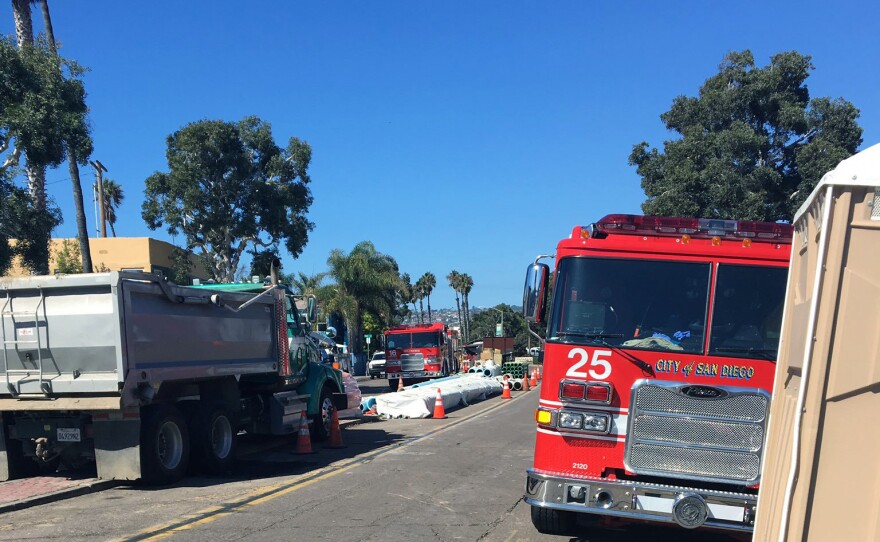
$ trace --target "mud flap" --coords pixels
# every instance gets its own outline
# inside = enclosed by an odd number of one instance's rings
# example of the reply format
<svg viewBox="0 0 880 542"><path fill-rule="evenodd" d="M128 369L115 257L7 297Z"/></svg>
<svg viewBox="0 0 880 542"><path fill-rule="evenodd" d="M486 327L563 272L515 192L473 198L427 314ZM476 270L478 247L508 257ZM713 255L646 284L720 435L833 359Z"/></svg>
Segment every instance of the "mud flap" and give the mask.
<svg viewBox="0 0 880 542"><path fill-rule="evenodd" d="M0 482L10 480L10 472L9 457L7 451L7 441L5 431L5 425L3 422L2 417L0 417Z"/></svg>
<svg viewBox="0 0 880 542"><path fill-rule="evenodd" d="M332 395L332 400L334 407L337 411L345 410L349 408L348 401L348 397L347 393L338 393L334 392Z"/></svg>
<svg viewBox="0 0 880 542"><path fill-rule="evenodd" d="M139 417L119 420L93 420L95 433L94 440L98 478L108 480L135 480L141 478L140 449L140 431L141 421Z"/></svg>

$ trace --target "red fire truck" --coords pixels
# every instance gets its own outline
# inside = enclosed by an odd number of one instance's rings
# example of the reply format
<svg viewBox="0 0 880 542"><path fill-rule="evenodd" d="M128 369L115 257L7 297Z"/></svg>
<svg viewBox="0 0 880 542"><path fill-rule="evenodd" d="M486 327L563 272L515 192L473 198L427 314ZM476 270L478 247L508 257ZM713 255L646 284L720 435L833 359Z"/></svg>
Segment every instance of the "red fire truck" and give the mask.
<svg viewBox="0 0 880 542"><path fill-rule="evenodd" d="M589 226L575 226L570 237L558 242L552 292L548 286L550 269L537 258L528 270L524 292L524 312L527 320L547 325L543 356L544 369L536 418L537 432L533 467L527 473L525 492L536 528L542 533L567 534L580 513L678 524L686 528L709 527L742 531L753 529L770 395L773 382L793 230L786 224L691 218L669 218L613 214Z"/></svg>
<svg viewBox="0 0 880 542"><path fill-rule="evenodd" d="M418 381L443 377L458 371L457 362L453 355L453 342L447 327L444 323L396 326L386 331L384 335L386 355L385 370L391 388L395 390L402 376L405 385Z"/></svg>

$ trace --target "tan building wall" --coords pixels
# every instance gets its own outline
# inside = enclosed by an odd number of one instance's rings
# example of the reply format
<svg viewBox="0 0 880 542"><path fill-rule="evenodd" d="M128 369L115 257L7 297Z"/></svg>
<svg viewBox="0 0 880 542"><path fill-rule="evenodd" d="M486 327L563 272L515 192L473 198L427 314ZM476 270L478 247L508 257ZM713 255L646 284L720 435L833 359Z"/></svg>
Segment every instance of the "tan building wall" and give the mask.
<svg viewBox="0 0 880 542"><path fill-rule="evenodd" d="M176 246L169 243L148 237L134 238L93 238L89 239L92 263L97 271L140 270L170 276L174 264L171 255ZM51 239L50 273L54 273L57 268L56 258L65 241L78 244L77 239ZM197 257L190 255L191 269L191 278L208 279L210 275L205 267ZM16 260L7 274L11 276L22 276L28 274Z"/></svg>

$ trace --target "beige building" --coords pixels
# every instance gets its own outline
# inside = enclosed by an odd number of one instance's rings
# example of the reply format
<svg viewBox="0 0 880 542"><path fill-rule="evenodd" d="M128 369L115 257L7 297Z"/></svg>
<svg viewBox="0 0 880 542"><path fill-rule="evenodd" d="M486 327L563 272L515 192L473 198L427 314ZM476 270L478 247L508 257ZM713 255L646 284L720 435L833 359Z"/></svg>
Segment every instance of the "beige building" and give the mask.
<svg viewBox="0 0 880 542"><path fill-rule="evenodd" d="M169 243L148 237L132 238L89 238L91 259L96 271L139 270L171 277L174 265L172 254L176 247ZM50 274L57 270L57 257L66 242L78 249L79 245L77 239L51 239ZM191 265L190 278L208 279L210 276L205 266L195 255L189 255ZM8 272L8 276L22 276L29 273L16 260Z"/></svg>

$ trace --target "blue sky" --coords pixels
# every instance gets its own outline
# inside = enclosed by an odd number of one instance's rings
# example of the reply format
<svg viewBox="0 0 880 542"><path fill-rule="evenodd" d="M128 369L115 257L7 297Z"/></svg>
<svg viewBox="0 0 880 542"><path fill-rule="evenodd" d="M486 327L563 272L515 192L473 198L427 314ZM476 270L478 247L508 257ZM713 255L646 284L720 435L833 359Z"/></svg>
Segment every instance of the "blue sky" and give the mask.
<svg viewBox="0 0 880 542"><path fill-rule="evenodd" d="M551 252L571 228L613 212L638 213L644 197L635 170L626 163L633 145L644 140L657 147L669 136L659 118L678 94L695 95L728 51L750 48L761 66L775 53L792 49L812 56L816 69L807 82L812 96L844 97L860 108L865 147L880 141L880 38L870 22L880 20L877 1L697 2L443 1L349 2L235 2L229 1L51 2L53 24L63 54L91 69L85 78L97 158L127 194L116 227L119 236L149 236L172 240L164 231L150 232L140 217L144 179L157 170L166 171L165 137L190 122L202 119L236 120L254 114L271 123L279 145L296 135L312 144L311 187L315 200L308 217L317 224L301 257L284 259L285 271L324 272L329 251L369 239L414 278L429 270L439 278L431 306L454 306L454 297L444 278L452 268L474 277L471 305L519 304L525 267L537 254ZM75 220L66 165L48 173L49 189L66 218L54 235L75 236ZM0 32L13 34L11 7L0 7ZM94 182L93 172L83 168L84 187ZM35 7L35 28L43 26Z"/></svg>

